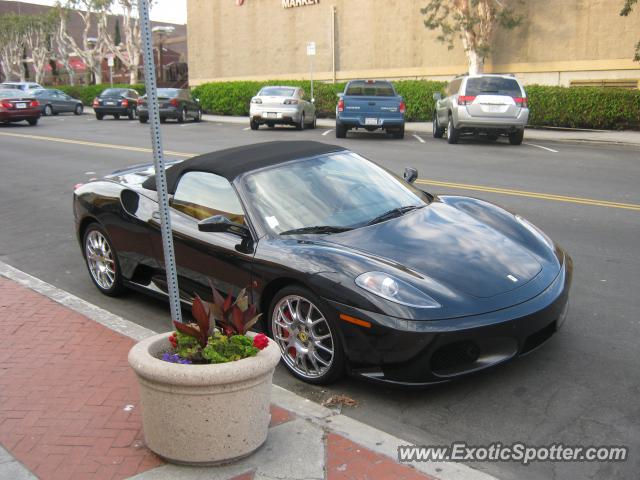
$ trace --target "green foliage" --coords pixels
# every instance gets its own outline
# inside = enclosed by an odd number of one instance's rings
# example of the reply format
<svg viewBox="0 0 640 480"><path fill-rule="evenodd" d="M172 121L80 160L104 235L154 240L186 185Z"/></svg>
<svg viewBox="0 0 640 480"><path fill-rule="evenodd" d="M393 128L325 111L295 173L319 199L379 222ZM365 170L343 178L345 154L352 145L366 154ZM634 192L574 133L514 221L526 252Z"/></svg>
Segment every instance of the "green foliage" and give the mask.
<svg viewBox="0 0 640 480"><path fill-rule="evenodd" d="M234 335L230 337L217 333L210 337L208 343L202 352L202 357L210 363L223 363L238 360L257 355L259 349L253 346L252 339L244 335Z"/></svg>
<svg viewBox="0 0 640 480"><path fill-rule="evenodd" d="M548 126L578 128L607 129L640 129L640 91L608 88L586 87L557 87L532 85L525 87L529 102L530 113L529 124L535 126Z"/></svg>
<svg viewBox="0 0 640 480"><path fill-rule="evenodd" d="M110 84L101 84L99 85L88 85L62 86L56 87L69 95L82 101L84 105L91 105L94 98L100 94L105 89L110 88ZM114 84L113 88L132 88L142 95L145 95L145 86L142 84L133 85L125 84Z"/></svg>
<svg viewBox="0 0 640 480"><path fill-rule="evenodd" d="M310 81L276 80L275 81L255 82L246 81L209 83L198 86L193 89L194 96L199 98L204 109L212 114L245 116L249 114L249 106L251 98L256 95L263 86L272 85L288 85L304 88L308 100L310 96ZM407 105L407 121L413 121L431 119L434 105L431 93L443 90L445 83L425 80L408 80L393 82L399 94L403 96ZM317 115L321 118L334 117L336 105L338 100L337 94L344 91L345 83L330 83L314 82L314 93Z"/></svg>

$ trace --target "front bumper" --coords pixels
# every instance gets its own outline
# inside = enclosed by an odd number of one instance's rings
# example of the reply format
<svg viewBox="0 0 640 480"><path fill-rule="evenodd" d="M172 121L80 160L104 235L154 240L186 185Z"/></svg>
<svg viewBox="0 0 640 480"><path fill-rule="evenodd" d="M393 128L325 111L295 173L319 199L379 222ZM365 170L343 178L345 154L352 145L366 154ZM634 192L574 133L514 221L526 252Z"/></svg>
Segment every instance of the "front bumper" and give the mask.
<svg viewBox="0 0 640 480"><path fill-rule="evenodd" d="M289 107L280 106L276 107L270 106L260 106L252 105L250 108L250 116L251 120L260 124L270 123L277 124L295 124L299 123L302 115L302 111L297 106Z"/></svg>
<svg viewBox="0 0 640 480"><path fill-rule="evenodd" d="M33 119L37 119L41 117L41 112L39 106L34 108L20 109L0 109L0 121L7 122L16 122L20 121Z"/></svg>
<svg viewBox="0 0 640 480"><path fill-rule="evenodd" d="M509 117L471 116L465 107L460 106L453 110L453 118L456 129L479 129L489 131L511 131L524 129L528 122L529 112L528 108L521 108L516 117Z"/></svg>
<svg viewBox="0 0 640 480"><path fill-rule="evenodd" d="M402 127L405 123L404 116L391 118L375 117L377 121L376 125L367 124L367 116L363 116L359 115L355 116L347 115L338 115L336 122L349 128L378 129L397 129Z"/></svg>
<svg viewBox="0 0 640 480"><path fill-rule="evenodd" d="M404 385L424 385L444 382L503 363L515 357L525 355L543 344L561 327L566 317L572 276L572 260L565 254L565 261L560 272L547 289L535 297L523 303L497 311L480 315L433 321L421 320L404 320L362 310L326 300L336 311L371 323L370 329L342 321L338 322L351 373L373 380Z"/></svg>

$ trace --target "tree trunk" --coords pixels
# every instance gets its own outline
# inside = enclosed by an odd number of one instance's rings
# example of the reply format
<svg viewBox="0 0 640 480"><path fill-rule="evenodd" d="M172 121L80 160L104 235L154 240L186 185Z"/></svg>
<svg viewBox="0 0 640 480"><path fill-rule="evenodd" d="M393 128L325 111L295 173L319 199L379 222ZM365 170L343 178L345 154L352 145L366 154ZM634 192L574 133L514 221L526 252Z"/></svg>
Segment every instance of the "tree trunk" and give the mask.
<svg viewBox="0 0 640 480"><path fill-rule="evenodd" d="M485 59L475 51L470 49L466 52L467 54L469 71L467 72L471 75L474 75L484 73L484 63Z"/></svg>
<svg viewBox="0 0 640 480"><path fill-rule="evenodd" d="M130 68L130 85L134 85L138 83L138 66L133 64Z"/></svg>
<svg viewBox="0 0 640 480"><path fill-rule="evenodd" d="M103 81L102 76L102 67L101 63L98 63L94 66L93 71L95 81L95 85L102 84Z"/></svg>

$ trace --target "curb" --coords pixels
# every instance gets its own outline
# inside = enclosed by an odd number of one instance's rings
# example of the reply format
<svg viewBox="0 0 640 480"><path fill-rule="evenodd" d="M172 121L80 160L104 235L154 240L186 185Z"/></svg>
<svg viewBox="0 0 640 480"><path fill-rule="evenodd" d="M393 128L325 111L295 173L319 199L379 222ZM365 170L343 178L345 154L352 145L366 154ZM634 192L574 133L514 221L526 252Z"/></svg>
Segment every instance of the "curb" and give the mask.
<svg viewBox="0 0 640 480"><path fill-rule="evenodd" d="M403 445L411 445L411 443L325 407L274 384L272 390L272 402L281 407L294 412L298 416L327 431L333 431L375 452L395 460L397 456L397 447ZM0 275L49 298L116 332L138 341L158 333L127 320L5 263L0 260ZM481 480L497 480L497 478L459 463L449 462L438 463L432 462L414 462L410 464L415 470L440 479ZM146 472L150 473L162 467Z"/></svg>

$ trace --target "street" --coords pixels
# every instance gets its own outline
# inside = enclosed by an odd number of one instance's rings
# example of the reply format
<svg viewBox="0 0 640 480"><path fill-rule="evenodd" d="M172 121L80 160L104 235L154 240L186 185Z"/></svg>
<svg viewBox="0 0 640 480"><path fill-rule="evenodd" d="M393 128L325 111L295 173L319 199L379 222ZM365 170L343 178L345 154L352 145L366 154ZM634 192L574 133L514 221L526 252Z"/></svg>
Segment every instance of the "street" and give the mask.
<svg viewBox="0 0 640 480"><path fill-rule="evenodd" d="M460 145L450 145L427 134L408 131L403 141L377 134L351 133L341 141L327 128L299 132L289 128L249 130L247 125L208 122L179 124L171 122L162 126L167 159L176 159L223 148L262 141L311 139L345 146L400 174L406 165L419 169L418 185L429 192L475 196L498 204L532 221L572 254L575 269L569 315L561 331L539 350L511 363L453 383L420 390L391 389L348 377L326 389L298 382L280 366L276 372L276 384L317 402L335 393L347 394L360 404L342 413L419 445L443 445L465 440L469 445L523 442L528 445L627 445L631 457L624 463L535 463L525 467L513 462L469 465L505 479L584 478L632 478L640 468L640 351L637 346L640 330L637 278L640 271L640 153L637 148L615 145L526 140L522 146L510 146L507 141L461 140ZM134 292L118 299L102 296L90 281L74 232L71 204L72 186L122 167L151 161L148 126L126 120L96 121L93 115L45 117L37 127L22 125L0 126L0 199L0 260L123 317L157 331L170 330L169 304Z"/></svg>

